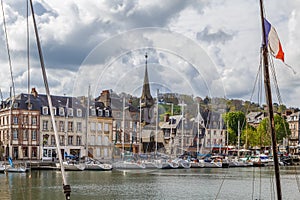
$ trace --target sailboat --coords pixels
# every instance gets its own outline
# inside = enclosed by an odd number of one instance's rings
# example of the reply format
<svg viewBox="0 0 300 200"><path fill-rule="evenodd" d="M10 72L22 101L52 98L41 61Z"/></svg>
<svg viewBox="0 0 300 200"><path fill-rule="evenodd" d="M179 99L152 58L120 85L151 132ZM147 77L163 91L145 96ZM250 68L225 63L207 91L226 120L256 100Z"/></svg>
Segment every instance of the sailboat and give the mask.
<svg viewBox="0 0 300 200"><path fill-rule="evenodd" d="M13 162L11 157L8 158L9 165L6 165L5 163L0 166L0 172L2 173L11 172L20 173L24 173L29 171L29 168L27 168L26 163L24 165L18 164L19 165L15 165Z"/></svg>

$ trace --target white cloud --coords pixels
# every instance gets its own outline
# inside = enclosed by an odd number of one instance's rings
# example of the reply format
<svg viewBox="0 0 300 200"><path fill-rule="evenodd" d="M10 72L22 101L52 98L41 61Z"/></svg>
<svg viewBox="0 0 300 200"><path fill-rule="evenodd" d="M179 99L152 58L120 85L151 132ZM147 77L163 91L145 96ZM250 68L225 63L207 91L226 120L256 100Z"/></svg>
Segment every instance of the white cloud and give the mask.
<svg viewBox="0 0 300 200"><path fill-rule="evenodd" d="M249 98L259 63L259 53L261 37L259 7L257 0L244 1L236 0L226 0L178 1L170 0L166 1L122 0L115 1L77 0L54 0L48 1L40 0L35 2L39 32L42 44L51 90L57 94L73 94L73 86L79 85L100 83L94 87L97 95L101 89L110 89L116 86L119 90L125 88L122 81L128 82L128 75L131 82L136 84L126 89L137 93L143 74L144 52L149 46L152 51L149 60L155 70L150 72L151 80L157 84L165 84L166 90L169 85L160 81L167 78L172 84L173 89L190 88L192 93L196 90L203 95L214 95L225 88L227 96L231 98ZM300 3L296 1L277 1L265 2L266 15L279 34L286 56L286 61L298 72L295 76L280 62L275 61L280 86L284 102L291 106L299 106L298 97L300 71L297 60L300 55L300 51L297 45L300 43L300 34L298 29L300 18ZM26 62L26 6L24 1L18 0L5 4L8 31L15 79L20 92L26 92ZM31 19L30 18L31 64L33 74L32 81L39 91L43 91L42 78L40 74L39 65ZM0 86L2 91L9 92L10 79L8 74L7 53L4 45L0 52L1 72L0 77L3 82ZM173 33L171 42L168 35L146 31L142 34L143 27L158 27ZM107 66L109 61L113 63L106 69L105 78L98 80L103 74L100 67ZM210 68L200 62L208 63L209 57L212 62L207 66L215 64L213 68L215 73L211 73ZM2 44L6 44L2 30L1 35ZM127 31L137 33L140 29L140 34L127 34ZM98 52L97 47L105 48ZM164 75L171 70L173 74ZM125 69L130 75L124 74ZM99 68L89 68L95 65ZM120 80L111 82L114 78ZM120 34L125 36L120 39ZM78 74L82 75L79 80ZM214 88L211 92L209 87ZM173 41L177 37L178 41ZM159 47L164 49L155 49Z"/></svg>

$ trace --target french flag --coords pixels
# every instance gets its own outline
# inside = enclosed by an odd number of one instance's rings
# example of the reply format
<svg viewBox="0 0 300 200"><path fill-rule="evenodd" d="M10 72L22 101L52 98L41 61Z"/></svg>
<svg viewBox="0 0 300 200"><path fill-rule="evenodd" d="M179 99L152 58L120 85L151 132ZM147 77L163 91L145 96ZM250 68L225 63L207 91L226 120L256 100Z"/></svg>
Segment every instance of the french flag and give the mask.
<svg viewBox="0 0 300 200"><path fill-rule="evenodd" d="M280 59L284 62L284 53L282 49L282 48L278 35L276 31L266 19L264 19L265 37L267 42L266 46L267 44L271 53L275 58Z"/></svg>

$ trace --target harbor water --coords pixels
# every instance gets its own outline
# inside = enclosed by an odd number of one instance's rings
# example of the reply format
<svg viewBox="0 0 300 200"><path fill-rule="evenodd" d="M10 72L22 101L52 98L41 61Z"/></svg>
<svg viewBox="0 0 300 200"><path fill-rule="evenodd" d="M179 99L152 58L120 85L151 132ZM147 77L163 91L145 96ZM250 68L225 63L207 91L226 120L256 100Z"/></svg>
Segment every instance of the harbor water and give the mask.
<svg viewBox="0 0 300 200"><path fill-rule="evenodd" d="M71 195L71 200L121 199L223 199L266 199L264 200L276 199L275 184L275 180L272 168L250 168L209 168L187 169L158 170L122 171L115 170L111 171L69 171L65 173L72 190ZM27 200L52 200L65 199L62 189L62 180L60 171L50 170L32 170L27 173L16 173L0 174L0 199ZM281 167L281 182L283 199L295 200L300 198L299 185L300 166L296 167Z"/></svg>

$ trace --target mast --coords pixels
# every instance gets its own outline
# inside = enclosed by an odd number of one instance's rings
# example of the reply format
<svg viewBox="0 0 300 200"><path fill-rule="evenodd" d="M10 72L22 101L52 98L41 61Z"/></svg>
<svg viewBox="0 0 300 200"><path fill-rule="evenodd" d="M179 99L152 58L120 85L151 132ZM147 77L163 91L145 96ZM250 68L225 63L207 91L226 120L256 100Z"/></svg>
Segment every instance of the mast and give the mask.
<svg viewBox="0 0 300 200"><path fill-rule="evenodd" d="M158 110L159 112L158 105L158 100L159 96L158 98L159 93L159 89L157 89L157 93L156 106L156 137L155 141L156 139L155 146L155 154L157 157L158 142L157 143L158 135L158 127L159 119L159 115Z"/></svg>
<svg viewBox="0 0 300 200"><path fill-rule="evenodd" d="M272 142L272 146L274 161L274 166L276 182L277 195L277 199L280 200L282 199L281 187L280 178L279 164L278 160L277 147L275 130L274 125L274 119L273 108L270 84L269 70L268 55L267 40L266 42L265 32L264 15L263 0L260 0L260 9L262 28L262 46L263 54L264 74L264 78L265 88L266 98L269 114L269 120L271 135Z"/></svg>
<svg viewBox="0 0 300 200"><path fill-rule="evenodd" d="M70 200L71 186L67 183L67 179L65 175L65 171L64 169L62 157L60 149L59 138L55 121L52 103L47 77L46 72L42 50L41 46L37 27L36 23L34 10L32 0L30 0L30 7L31 9L33 22L36 39L38 50L40 61L42 72L45 88L50 109L51 119L52 122L55 135L56 147L60 163L61 172L63 181L63 188L65 195L66 200Z"/></svg>
<svg viewBox="0 0 300 200"><path fill-rule="evenodd" d="M199 132L200 126L199 122L200 114L200 107L198 102L197 105L197 110L198 114L197 121L197 156L198 158L199 150Z"/></svg>
<svg viewBox="0 0 300 200"><path fill-rule="evenodd" d="M86 124L85 128L86 136L85 134L86 138L85 145L86 153L86 157L88 157L88 126L89 110L89 105L90 89L90 84L88 88L87 100L86 115L85 122Z"/></svg>

